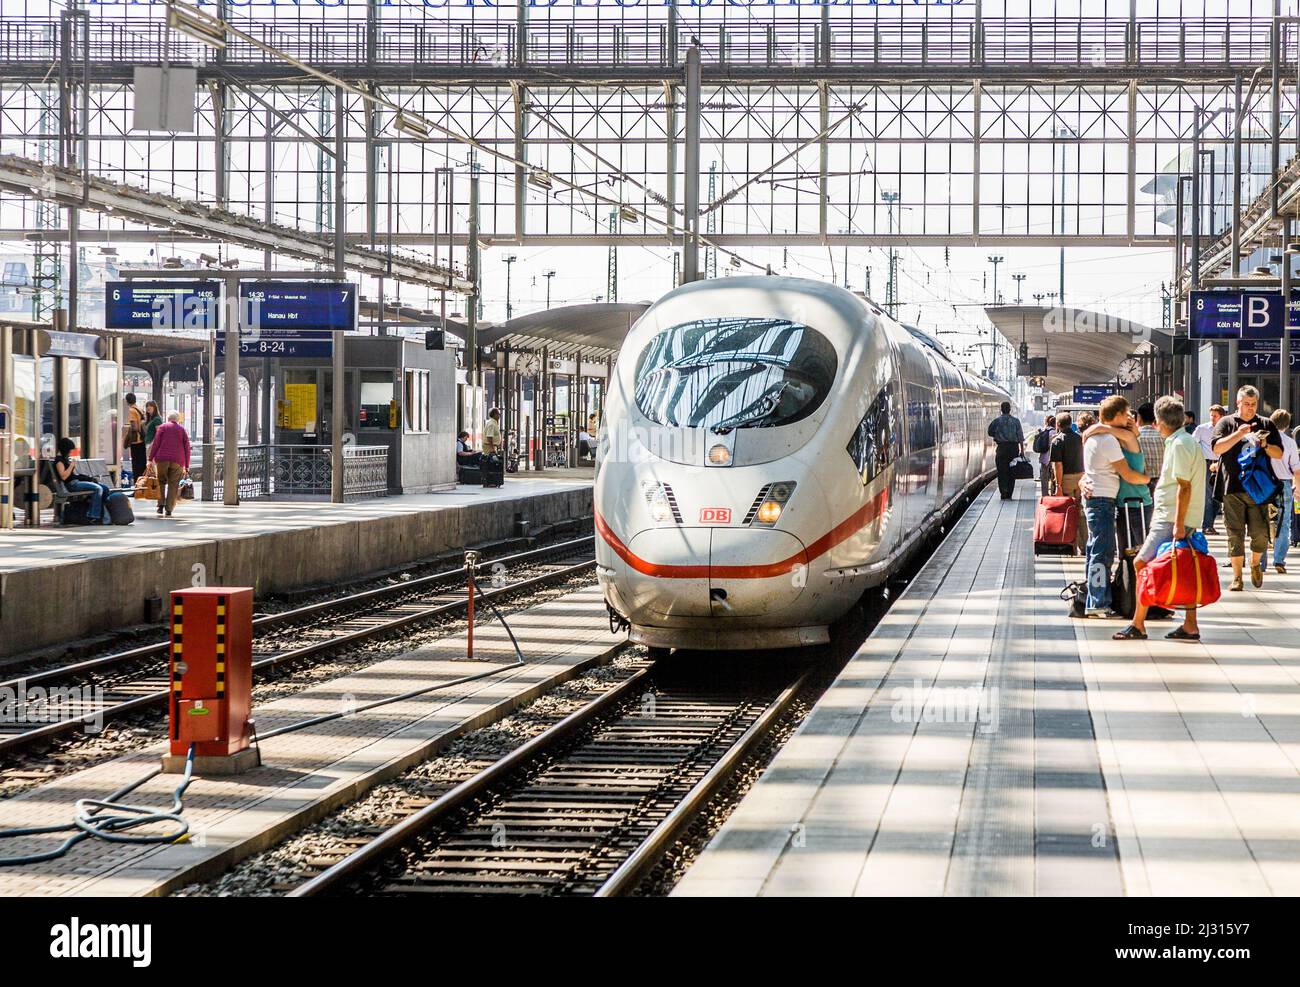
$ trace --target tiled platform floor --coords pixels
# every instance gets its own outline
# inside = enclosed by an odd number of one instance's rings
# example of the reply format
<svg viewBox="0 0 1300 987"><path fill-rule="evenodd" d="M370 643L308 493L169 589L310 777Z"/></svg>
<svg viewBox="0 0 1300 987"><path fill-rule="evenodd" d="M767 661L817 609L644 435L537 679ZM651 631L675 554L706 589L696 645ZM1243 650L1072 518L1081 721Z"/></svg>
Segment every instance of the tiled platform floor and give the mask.
<svg viewBox="0 0 1300 987"><path fill-rule="evenodd" d="M1203 642L1192 646L1161 639L1173 622L1152 623L1149 642L1110 641L1123 621L1067 619L1059 590L1082 573L1082 561L1031 554L1035 487L1022 482L1014 502L1001 502L992 486L984 491L677 887L679 895L1292 895L1300 893L1300 560L1288 576L1267 575L1263 589L1227 593L1201 617ZM1226 552L1221 537L1210 546L1222 562Z"/></svg>

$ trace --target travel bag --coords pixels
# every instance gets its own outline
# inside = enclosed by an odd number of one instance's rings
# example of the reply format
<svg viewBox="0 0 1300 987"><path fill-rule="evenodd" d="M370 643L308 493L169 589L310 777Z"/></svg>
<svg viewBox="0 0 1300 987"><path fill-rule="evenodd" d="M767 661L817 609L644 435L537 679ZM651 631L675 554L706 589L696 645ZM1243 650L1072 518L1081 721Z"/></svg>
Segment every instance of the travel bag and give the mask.
<svg viewBox="0 0 1300 987"><path fill-rule="evenodd" d="M106 499L105 508L108 512L110 523L114 525L123 526L132 524L135 520L132 506L129 498L123 492L115 492Z"/></svg>
<svg viewBox="0 0 1300 987"><path fill-rule="evenodd" d="M1032 464L1023 456L1018 456L1010 461L1009 468L1012 478L1016 480L1034 479L1034 472Z"/></svg>
<svg viewBox="0 0 1300 987"><path fill-rule="evenodd" d="M1080 508L1075 498L1064 496L1048 496L1039 498L1036 510L1034 533L1034 554L1077 554L1076 541L1078 532Z"/></svg>
<svg viewBox="0 0 1300 987"><path fill-rule="evenodd" d="M1213 557L1196 549L1187 538L1174 542L1170 548L1160 554L1141 571L1138 582L1139 599L1146 605L1165 607L1205 606L1218 600L1221 590L1217 566Z"/></svg>

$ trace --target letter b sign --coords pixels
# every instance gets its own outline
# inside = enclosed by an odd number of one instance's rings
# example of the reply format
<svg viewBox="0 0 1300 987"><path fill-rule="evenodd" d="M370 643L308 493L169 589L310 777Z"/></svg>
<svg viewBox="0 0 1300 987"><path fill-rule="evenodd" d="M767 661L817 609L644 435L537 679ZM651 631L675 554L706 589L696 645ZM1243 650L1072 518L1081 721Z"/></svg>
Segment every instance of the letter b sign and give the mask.
<svg viewBox="0 0 1300 987"><path fill-rule="evenodd" d="M1285 318L1285 308L1281 294L1243 294L1241 308L1241 339L1281 339Z"/></svg>

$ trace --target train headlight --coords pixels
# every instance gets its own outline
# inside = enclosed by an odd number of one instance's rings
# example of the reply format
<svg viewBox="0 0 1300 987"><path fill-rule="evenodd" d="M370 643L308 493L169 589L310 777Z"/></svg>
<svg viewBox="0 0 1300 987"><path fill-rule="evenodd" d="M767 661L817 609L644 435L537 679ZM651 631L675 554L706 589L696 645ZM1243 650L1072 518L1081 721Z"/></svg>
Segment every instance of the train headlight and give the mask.
<svg viewBox="0 0 1300 987"><path fill-rule="evenodd" d="M676 520L674 506L668 490L665 484L655 482L644 484L643 490L651 518L658 523Z"/></svg>
<svg viewBox="0 0 1300 987"><path fill-rule="evenodd" d="M708 452L708 461L710 465L717 466L729 466L732 460L732 455L730 450L726 445L719 443L711 447Z"/></svg>
<svg viewBox="0 0 1300 987"><path fill-rule="evenodd" d="M752 523L761 526L773 526L781 517L785 505L792 495L796 485L795 481L779 481L769 485L763 493L761 501L754 514Z"/></svg>

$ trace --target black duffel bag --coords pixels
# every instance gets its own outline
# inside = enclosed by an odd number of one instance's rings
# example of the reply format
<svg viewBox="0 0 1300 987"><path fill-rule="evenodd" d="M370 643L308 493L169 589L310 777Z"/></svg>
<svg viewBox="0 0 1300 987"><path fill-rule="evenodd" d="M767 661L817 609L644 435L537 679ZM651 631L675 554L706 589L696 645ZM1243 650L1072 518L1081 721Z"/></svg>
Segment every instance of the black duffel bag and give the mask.
<svg viewBox="0 0 1300 987"><path fill-rule="evenodd" d="M1009 462L1009 468L1012 478L1016 480L1034 479L1034 470L1032 464L1023 456L1018 456Z"/></svg>

